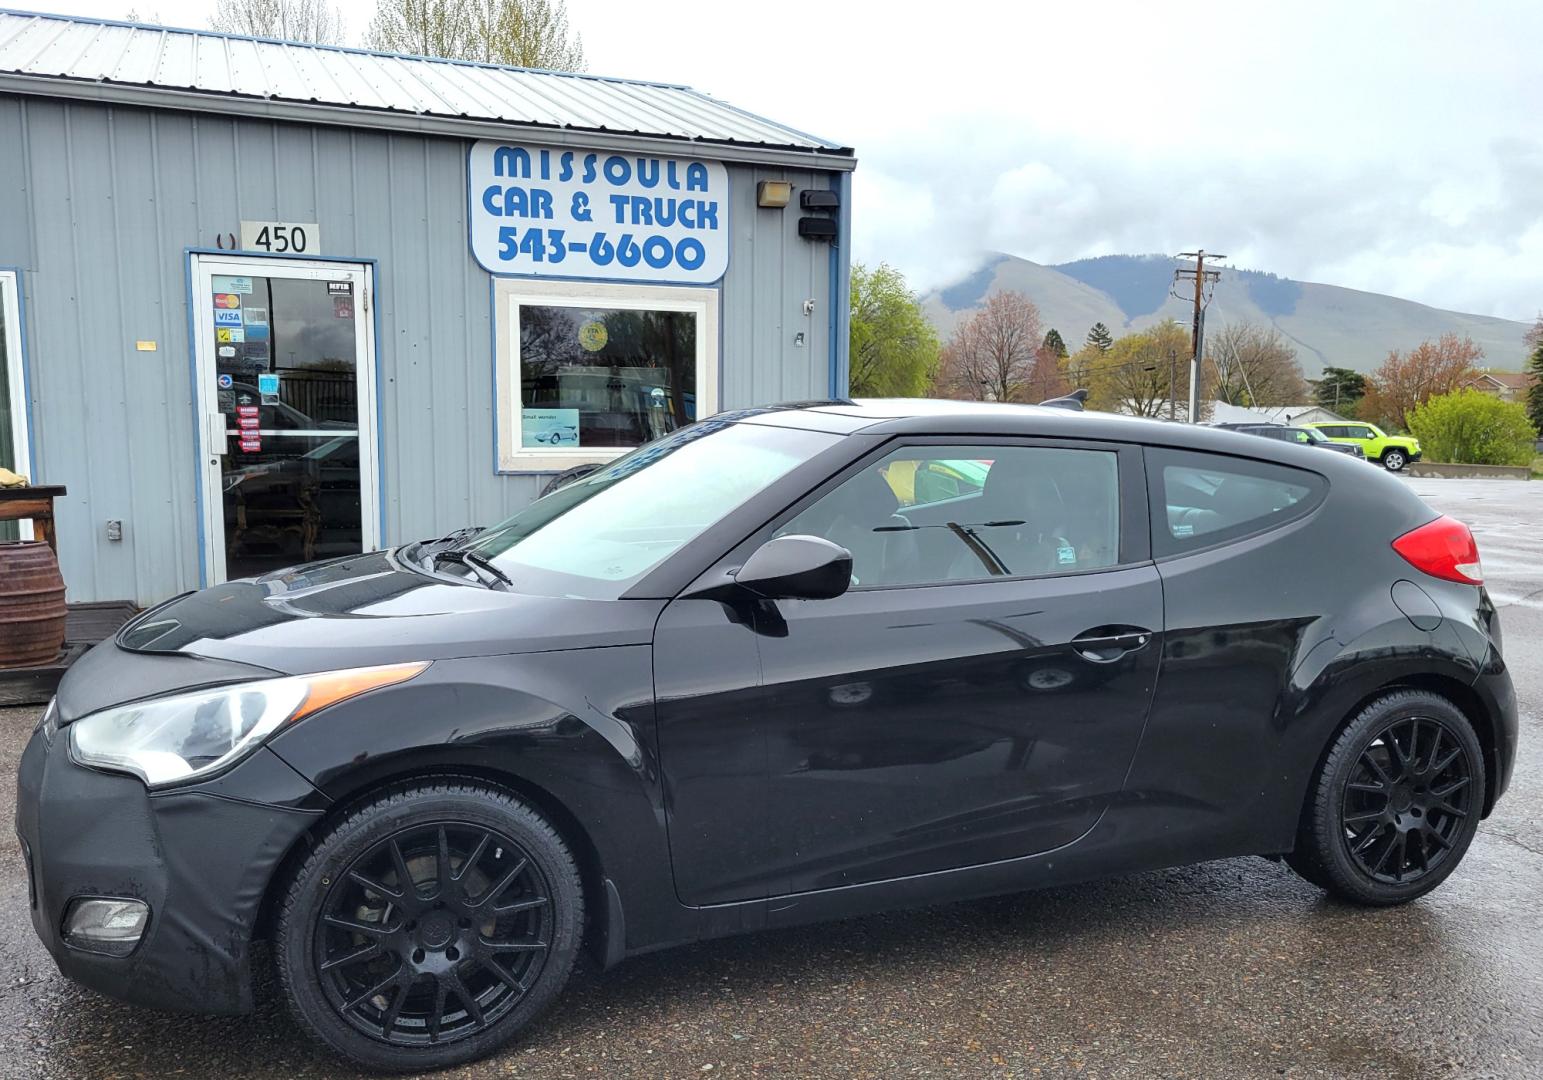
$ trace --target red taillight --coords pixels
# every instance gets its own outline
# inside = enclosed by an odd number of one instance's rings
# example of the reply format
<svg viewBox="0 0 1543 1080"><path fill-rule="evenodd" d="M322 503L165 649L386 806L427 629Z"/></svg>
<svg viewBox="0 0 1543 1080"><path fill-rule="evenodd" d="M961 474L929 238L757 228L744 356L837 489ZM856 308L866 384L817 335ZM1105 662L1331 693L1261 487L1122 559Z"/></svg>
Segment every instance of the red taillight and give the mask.
<svg viewBox="0 0 1543 1080"><path fill-rule="evenodd" d="M1479 552L1471 532L1465 524L1449 516L1442 516L1399 537L1391 543L1394 550L1417 569L1435 577L1464 584L1481 585L1483 581Z"/></svg>

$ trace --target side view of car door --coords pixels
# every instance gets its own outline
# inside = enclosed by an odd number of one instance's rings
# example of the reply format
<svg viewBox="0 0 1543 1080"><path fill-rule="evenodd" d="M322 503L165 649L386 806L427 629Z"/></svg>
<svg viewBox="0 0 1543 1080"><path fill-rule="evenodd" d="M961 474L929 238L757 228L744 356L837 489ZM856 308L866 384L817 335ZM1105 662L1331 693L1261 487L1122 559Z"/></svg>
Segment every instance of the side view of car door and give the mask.
<svg viewBox="0 0 1543 1080"><path fill-rule="evenodd" d="M661 762L668 788L728 756L739 762L738 805L753 804L758 841L747 836L734 805L714 817L704 799L673 805L669 824L677 878L685 902L783 895L973 866L1042 853L1073 842L1090 830L1121 789L1152 700L1161 651L1162 589L1150 559L1145 486L1139 449L1048 440L926 440L890 448L859 462L732 551L710 575L744 562L759 545L778 535L814 535L841 545L853 554L852 585L832 600L764 600L735 617L683 600L661 620L675 643L722 650L755 649L754 686L721 686L718 737L661 700ZM916 484L916 477L944 473L958 481L945 485ZM764 777L745 775L755 754Z"/></svg>

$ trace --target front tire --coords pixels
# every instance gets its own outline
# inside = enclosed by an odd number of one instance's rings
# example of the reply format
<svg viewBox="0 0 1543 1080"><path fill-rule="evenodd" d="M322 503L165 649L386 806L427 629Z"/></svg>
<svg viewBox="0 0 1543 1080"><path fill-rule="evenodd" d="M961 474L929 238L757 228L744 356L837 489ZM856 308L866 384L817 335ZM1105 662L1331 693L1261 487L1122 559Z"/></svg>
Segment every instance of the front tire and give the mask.
<svg viewBox="0 0 1543 1080"><path fill-rule="evenodd" d="M1401 472L1407 464L1407 457L1401 450L1391 449L1385 452L1381 460L1384 467L1391 472Z"/></svg>
<svg viewBox="0 0 1543 1080"><path fill-rule="evenodd" d="M1398 690L1378 698L1361 711L1338 735L1310 787L1296 849L1287 861L1303 877L1343 899L1370 907L1405 903L1434 889L1455 869L1473 839L1485 800L1482 750L1469 720L1446 698L1424 691Z"/></svg>
<svg viewBox="0 0 1543 1080"><path fill-rule="evenodd" d="M585 906L577 866L568 848L548 822L509 792L466 780L445 779L395 786L358 805L326 831L290 882L278 920L274 949L279 980L298 1023L337 1055L374 1070L417 1071L445 1068L483 1057L509 1042L558 995L572 971L582 934Z"/></svg>

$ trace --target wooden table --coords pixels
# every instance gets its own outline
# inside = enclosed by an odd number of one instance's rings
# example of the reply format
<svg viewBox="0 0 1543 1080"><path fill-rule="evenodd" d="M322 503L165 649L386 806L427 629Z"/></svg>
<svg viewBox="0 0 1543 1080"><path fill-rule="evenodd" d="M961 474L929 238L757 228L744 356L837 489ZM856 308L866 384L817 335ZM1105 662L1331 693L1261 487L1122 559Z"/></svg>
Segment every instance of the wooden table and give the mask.
<svg viewBox="0 0 1543 1080"><path fill-rule="evenodd" d="M57 554L53 503L55 498L64 497L67 493L64 485L0 488L0 521L29 519L33 522L35 539L45 540Z"/></svg>

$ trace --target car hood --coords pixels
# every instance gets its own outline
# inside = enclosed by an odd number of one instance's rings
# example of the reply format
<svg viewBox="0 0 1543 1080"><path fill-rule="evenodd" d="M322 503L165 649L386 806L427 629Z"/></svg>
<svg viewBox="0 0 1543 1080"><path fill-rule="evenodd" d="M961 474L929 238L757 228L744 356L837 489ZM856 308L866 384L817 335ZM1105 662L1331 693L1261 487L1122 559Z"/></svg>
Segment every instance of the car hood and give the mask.
<svg viewBox="0 0 1543 1080"><path fill-rule="evenodd" d="M162 692L188 686L227 682L274 673L295 674L373 664L647 644L664 600L591 600L496 591L433 577L405 568L387 551L302 566L256 579L232 582L182 596L143 613L78 664L82 678L68 681L102 683L106 664L138 659L133 668ZM99 708L105 687L97 686L88 694L61 686L61 709L66 695L93 699ZM94 655L109 649L117 661ZM147 696L139 686L133 697Z"/></svg>

